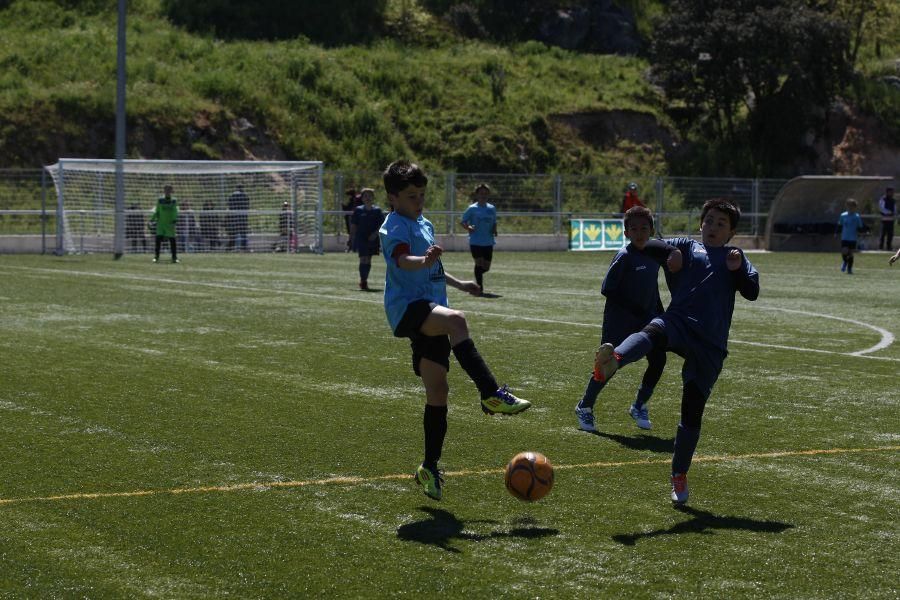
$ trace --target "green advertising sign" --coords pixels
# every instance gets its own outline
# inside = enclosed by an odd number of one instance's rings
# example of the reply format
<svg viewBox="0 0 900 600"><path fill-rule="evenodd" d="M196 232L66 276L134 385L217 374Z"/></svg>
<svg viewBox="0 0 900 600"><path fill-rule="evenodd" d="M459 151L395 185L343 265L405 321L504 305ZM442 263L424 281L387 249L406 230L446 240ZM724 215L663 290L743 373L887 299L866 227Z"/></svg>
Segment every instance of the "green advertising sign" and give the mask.
<svg viewBox="0 0 900 600"><path fill-rule="evenodd" d="M625 244L623 219L570 219L570 238L569 249L573 251L612 250L621 249Z"/></svg>

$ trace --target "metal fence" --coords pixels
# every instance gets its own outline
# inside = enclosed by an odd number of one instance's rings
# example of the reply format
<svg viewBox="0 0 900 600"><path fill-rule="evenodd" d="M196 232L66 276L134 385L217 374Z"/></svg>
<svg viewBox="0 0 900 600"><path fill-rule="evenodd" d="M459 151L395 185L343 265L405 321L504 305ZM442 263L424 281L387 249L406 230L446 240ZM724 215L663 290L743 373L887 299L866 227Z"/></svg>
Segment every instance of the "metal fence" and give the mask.
<svg viewBox="0 0 900 600"><path fill-rule="evenodd" d="M500 233L559 234L566 231L569 218L611 217L620 213L627 183L637 183L640 200L657 214L659 233L667 235L695 233L699 228L699 213L705 200L716 197L727 197L739 205L744 216L739 224L738 234L764 235L768 208L787 179L696 178L637 176L630 178L582 175L442 173L430 175L426 213L438 232L449 234L460 233L459 218L472 201L475 187L483 182L491 188L490 202L497 207ZM381 189L381 174L375 172L325 171L325 197L333 199L326 216L326 234L347 232L342 216L348 192L366 187L374 188L382 203L386 200Z"/></svg>
<svg viewBox="0 0 900 600"><path fill-rule="evenodd" d="M696 233L699 228L699 213L704 201L714 197L728 197L739 205L744 216L739 224L738 233L748 235L764 235L769 207L786 180L765 179L658 177L637 175L630 178L595 175L462 173L430 173L426 213L438 232L445 234L464 234L458 220L473 199L474 188L483 182L491 188L490 202L498 208L499 233L536 234L562 234L568 231L568 219L606 217L620 214L625 189L629 182L636 182L640 199L657 214L659 233L669 236ZM42 169L24 170L0 170L0 235L41 235L45 240L44 249L55 248L56 193L51 180ZM376 192L376 204L386 205L380 171L334 171L324 173L324 234L347 234L346 206L349 192L371 186Z"/></svg>

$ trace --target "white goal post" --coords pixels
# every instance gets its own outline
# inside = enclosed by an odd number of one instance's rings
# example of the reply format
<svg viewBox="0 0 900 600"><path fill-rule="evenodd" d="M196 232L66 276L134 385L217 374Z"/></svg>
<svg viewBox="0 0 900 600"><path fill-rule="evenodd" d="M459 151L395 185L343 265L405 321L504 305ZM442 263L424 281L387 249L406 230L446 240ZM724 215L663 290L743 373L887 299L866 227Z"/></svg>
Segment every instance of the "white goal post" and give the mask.
<svg viewBox="0 0 900 600"><path fill-rule="evenodd" d="M179 215L176 231L179 253L202 252L323 252L323 163L319 161L224 161L124 160L124 219L120 220L125 253L153 252L155 234L148 221L166 185L173 186L172 196L178 200ZM111 159L82 159L64 158L46 168L53 179L57 193L57 254L113 252L116 232L115 191L116 161Z"/></svg>

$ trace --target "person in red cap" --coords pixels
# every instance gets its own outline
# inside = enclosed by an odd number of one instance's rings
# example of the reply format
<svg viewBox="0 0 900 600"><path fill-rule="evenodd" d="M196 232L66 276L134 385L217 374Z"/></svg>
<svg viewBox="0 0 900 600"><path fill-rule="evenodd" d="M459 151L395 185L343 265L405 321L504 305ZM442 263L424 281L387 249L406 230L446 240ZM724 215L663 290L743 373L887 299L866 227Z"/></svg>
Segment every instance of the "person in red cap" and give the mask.
<svg viewBox="0 0 900 600"><path fill-rule="evenodd" d="M627 187L624 197L621 212L624 214L631 208L636 206L645 207L639 198L637 193L638 187L636 183L630 182Z"/></svg>

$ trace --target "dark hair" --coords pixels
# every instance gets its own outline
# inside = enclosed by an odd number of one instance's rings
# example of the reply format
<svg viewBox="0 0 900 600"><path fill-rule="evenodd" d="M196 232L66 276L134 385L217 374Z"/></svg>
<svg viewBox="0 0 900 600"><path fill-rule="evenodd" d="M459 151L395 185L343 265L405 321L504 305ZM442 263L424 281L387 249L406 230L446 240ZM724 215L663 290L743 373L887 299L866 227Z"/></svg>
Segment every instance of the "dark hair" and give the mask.
<svg viewBox="0 0 900 600"><path fill-rule="evenodd" d="M490 193L491 189L489 185L485 183L480 183L474 188L474 193L476 193L483 189Z"/></svg>
<svg viewBox="0 0 900 600"><path fill-rule="evenodd" d="M400 192L411 185L419 187L427 187L428 179L423 170L417 165L406 160L398 160L389 165L383 174L383 181L387 194L396 194Z"/></svg>
<svg viewBox="0 0 900 600"><path fill-rule="evenodd" d="M736 204L729 200L724 198L714 198L705 202L702 208L700 218L701 222L704 220L706 215L710 210L715 209L727 214L729 218L731 229L736 229L740 216L740 209Z"/></svg>
<svg viewBox="0 0 900 600"><path fill-rule="evenodd" d="M648 208L641 206L634 206L626 211L624 215L624 225L627 229L629 222L636 219L646 219L649 223L651 230L654 228L654 224L652 214Z"/></svg>

